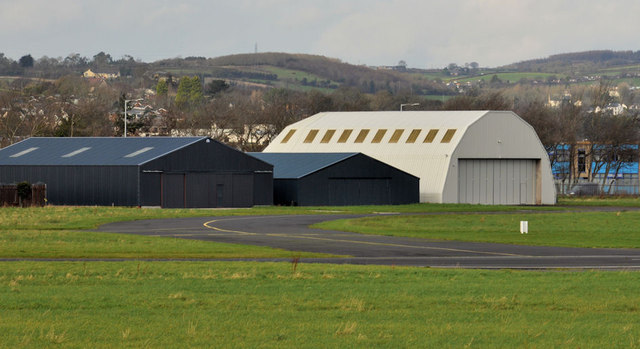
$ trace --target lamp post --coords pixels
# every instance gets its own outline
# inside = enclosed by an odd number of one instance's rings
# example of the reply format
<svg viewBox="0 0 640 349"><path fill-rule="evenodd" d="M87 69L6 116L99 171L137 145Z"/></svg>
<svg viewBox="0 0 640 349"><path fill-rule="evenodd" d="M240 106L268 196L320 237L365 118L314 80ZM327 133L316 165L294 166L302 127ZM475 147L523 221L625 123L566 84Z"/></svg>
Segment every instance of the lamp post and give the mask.
<svg viewBox="0 0 640 349"><path fill-rule="evenodd" d="M139 99L129 100L125 99L124 104L124 133L123 137L126 138L127 136L127 104L128 102L139 101L143 100L143 98L137 98Z"/></svg>
<svg viewBox="0 0 640 349"><path fill-rule="evenodd" d="M421 104L419 103L406 103L404 104L400 104L400 111L403 111L403 108L406 106L417 106Z"/></svg>

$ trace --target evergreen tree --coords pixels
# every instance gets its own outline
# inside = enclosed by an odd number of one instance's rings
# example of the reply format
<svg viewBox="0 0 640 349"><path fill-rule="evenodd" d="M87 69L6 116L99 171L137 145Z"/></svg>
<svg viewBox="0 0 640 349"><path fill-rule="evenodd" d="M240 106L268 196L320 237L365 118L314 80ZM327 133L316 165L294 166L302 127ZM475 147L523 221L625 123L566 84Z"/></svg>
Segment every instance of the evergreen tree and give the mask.
<svg viewBox="0 0 640 349"><path fill-rule="evenodd" d="M189 89L189 104L194 107L202 103L204 99L202 84L200 79L197 75L191 78Z"/></svg>
<svg viewBox="0 0 640 349"><path fill-rule="evenodd" d="M186 107L189 101L190 96L191 92L191 78L187 76L181 78L178 86L177 93L175 99L175 105L181 108Z"/></svg>
<svg viewBox="0 0 640 349"><path fill-rule="evenodd" d="M168 86L166 80L162 79L160 80L159 80L157 85L156 88L156 92L157 96L166 96L168 93Z"/></svg>
<svg viewBox="0 0 640 349"><path fill-rule="evenodd" d="M22 56L19 61L20 66L24 68L29 68L34 66L34 61L33 57L29 54L28 55Z"/></svg>

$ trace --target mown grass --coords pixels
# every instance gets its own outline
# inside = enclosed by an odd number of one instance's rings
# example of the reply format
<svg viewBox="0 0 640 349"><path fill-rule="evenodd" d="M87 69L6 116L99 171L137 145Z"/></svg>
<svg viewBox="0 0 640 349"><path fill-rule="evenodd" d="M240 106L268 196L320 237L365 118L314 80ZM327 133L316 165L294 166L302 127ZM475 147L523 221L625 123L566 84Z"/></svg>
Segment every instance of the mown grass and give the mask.
<svg viewBox="0 0 640 349"><path fill-rule="evenodd" d="M636 196L611 196L601 197L597 196L575 197L563 196L565 197L558 197L558 205L565 206L605 206L628 207L640 207L640 197Z"/></svg>
<svg viewBox="0 0 640 349"><path fill-rule="evenodd" d="M143 236L137 235L56 230L52 231L0 231L0 258L16 258L71 259L77 258L90 259L210 259L237 258L267 258L328 257L333 256L328 254L300 252L265 247L182 239L170 237Z"/></svg>
<svg viewBox="0 0 640 349"><path fill-rule="evenodd" d="M535 272L446 270L369 266L299 265L295 271L290 263L155 262L67 263L0 263L0 347L164 347L261 347L265 348L416 347L575 347L640 347L640 294L636 292L640 274L620 272Z"/></svg>
<svg viewBox="0 0 640 349"><path fill-rule="evenodd" d="M182 259L205 258L265 258L326 257L330 255L287 251L273 248L179 239L170 237L161 237L91 232L82 230L95 228L100 225L111 222L145 219L243 214L247 214L246 210L169 210L114 207L61 207L50 206L41 208L0 208L0 258L107 258L129 258L138 259L143 258ZM263 212L261 208L255 212Z"/></svg>
<svg viewBox="0 0 640 349"><path fill-rule="evenodd" d="M640 248L640 212L633 211L617 212L577 212L533 214L473 214L425 215L372 217L324 222L313 226L318 228L381 235L415 237L433 239L532 245L575 247L628 248ZM520 234L519 221L528 221L529 234Z"/></svg>
<svg viewBox="0 0 640 349"><path fill-rule="evenodd" d="M111 222L161 218L222 216L237 215L267 215L349 213L400 212L431 212L473 210L507 211L522 209L517 207L458 205L439 205L418 204L398 206L317 207L258 207L250 209L216 210L170 210L115 207L75 207L53 206L38 208L0 208L0 258L159 258L163 259L224 258L283 258L306 257L330 257L326 254L295 252L263 247L178 239L170 237L161 237L103 233L84 231Z"/></svg>
<svg viewBox="0 0 640 349"><path fill-rule="evenodd" d="M157 209L93 206L52 206L28 208L18 208L8 207L0 208L0 230L14 230L37 229L56 230L91 229L103 224L110 222L165 218L253 215L320 214L360 214L384 212L404 213L435 212L484 212L530 210L557 210L562 208L546 207L495 206L446 204L415 204L413 205L381 206L315 207L291 207L281 206L257 207L246 209Z"/></svg>

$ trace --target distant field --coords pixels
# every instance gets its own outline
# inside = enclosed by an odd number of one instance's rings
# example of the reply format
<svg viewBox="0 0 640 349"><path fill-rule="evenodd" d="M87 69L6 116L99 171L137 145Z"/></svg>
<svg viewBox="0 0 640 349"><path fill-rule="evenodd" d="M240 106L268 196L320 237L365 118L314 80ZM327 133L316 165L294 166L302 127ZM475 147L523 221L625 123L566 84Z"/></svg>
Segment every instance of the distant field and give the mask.
<svg viewBox="0 0 640 349"><path fill-rule="evenodd" d="M640 86L640 78L622 78L620 79L614 79L613 82L616 86L617 85L621 83L626 83L630 85L631 86Z"/></svg>
<svg viewBox="0 0 640 349"><path fill-rule="evenodd" d="M294 70L281 68L268 66L263 66L265 67L260 67L260 71L278 75L278 79L296 81L301 81L304 77L310 82L314 80L321 81L327 80L326 78L313 74L308 73L303 71ZM336 83L335 81L331 83Z"/></svg>
<svg viewBox="0 0 640 349"><path fill-rule="evenodd" d="M550 77L555 76L562 79L565 75L559 74L542 73L532 72L524 72L520 73L516 72L510 72L508 73L488 73L484 75L466 78L459 78L451 79L462 83L466 82L471 81L471 82L481 80L486 81L490 81L494 75L504 82L508 81L512 83L516 83L522 79L530 79L545 80Z"/></svg>
<svg viewBox="0 0 640 349"><path fill-rule="evenodd" d="M543 348L559 347L582 348L639 347L640 342L639 292L640 274L635 272L555 272L436 270L425 268L317 265L294 265L290 263L158 262L58 263L30 262L10 263L0 263L0 348L84 347L164 347L360 348L448 347Z"/></svg>
<svg viewBox="0 0 640 349"><path fill-rule="evenodd" d="M446 95L427 95L422 97L425 99L432 100L434 100L444 102L456 96Z"/></svg>
<svg viewBox="0 0 640 349"><path fill-rule="evenodd" d="M636 65L618 66L609 68L601 69L602 72L610 72L612 71L617 72L633 70L640 70L640 64L634 64Z"/></svg>

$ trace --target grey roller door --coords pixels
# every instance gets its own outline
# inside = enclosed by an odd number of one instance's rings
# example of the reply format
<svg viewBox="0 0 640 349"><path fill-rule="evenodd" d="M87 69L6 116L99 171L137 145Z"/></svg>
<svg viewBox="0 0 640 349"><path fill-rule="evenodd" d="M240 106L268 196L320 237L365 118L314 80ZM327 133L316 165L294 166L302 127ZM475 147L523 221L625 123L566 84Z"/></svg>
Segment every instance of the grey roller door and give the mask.
<svg viewBox="0 0 640 349"><path fill-rule="evenodd" d="M486 204L536 204L536 172L537 160L523 159L460 159L458 162L459 166L458 189L458 203Z"/></svg>

